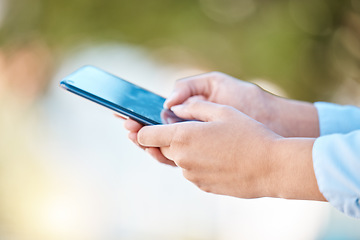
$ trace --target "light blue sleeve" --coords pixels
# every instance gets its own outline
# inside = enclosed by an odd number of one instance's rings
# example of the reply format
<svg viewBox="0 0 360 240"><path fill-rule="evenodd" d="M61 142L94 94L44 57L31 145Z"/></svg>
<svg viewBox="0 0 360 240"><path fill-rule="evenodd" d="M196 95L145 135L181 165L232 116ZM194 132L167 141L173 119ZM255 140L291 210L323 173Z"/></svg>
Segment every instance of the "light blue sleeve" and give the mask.
<svg viewBox="0 0 360 240"><path fill-rule="evenodd" d="M324 103L315 103L318 110L321 137L316 140L313 147L313 161L314 169L320 191L324 196L334 207L348 215L353 217L360 218L360 109L353 106L342 106L334 104Z"/></svg>
<svg viewBox="0 0 360 240"><path fill-rule="evenodd" d="M344 106L336 104L323 102L316 102L314 104L317 109L319 117L320 129L320 136L336 133L348 133L352 131L360 129L360 108L354 106L348 105Z"/></svg>

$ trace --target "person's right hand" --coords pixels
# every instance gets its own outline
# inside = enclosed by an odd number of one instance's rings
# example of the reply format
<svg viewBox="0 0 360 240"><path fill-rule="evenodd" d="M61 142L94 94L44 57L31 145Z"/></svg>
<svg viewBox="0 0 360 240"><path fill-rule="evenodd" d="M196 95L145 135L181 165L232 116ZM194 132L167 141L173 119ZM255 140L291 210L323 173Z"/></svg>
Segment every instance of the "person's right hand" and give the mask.
<svg viewBox="0 0 360 240"><path fill-rule="evenodd" d="M125 119L121 116L116 114L116 116L125 120L124 125L125 129L129 130L128 138L136 145L144 150L149 154L155 159L161 163L176 167L175 166L177 165L173 162L175 161L170 160L164 156L158 147L147 147L141 146L138 142L137 137L138 139L138 133L142 127L145 127L131 118Z"/></svg>
<svg viewBox="0 0 360 240"><path fill-rule="evenodd" d="M254 119L264 124L279 135L286 137L319 137L319 127L317 111L314 105L310 103L281 98L265 91L257 85L247 82L239 80L228 75L218 72L211 72L182 79L176 82L175 87L171 95L164 103L164 107L169 109L173 106L181 104L191 98L195 98L233 107L239 110Z"/></svg>

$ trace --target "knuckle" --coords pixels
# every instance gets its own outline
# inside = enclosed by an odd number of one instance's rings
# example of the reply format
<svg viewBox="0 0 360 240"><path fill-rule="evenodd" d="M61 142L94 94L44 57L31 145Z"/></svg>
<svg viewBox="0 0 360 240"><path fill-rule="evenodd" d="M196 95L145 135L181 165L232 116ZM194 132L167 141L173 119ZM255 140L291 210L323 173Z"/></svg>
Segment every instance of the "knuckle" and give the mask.
<svg viewBox="0 0 360 240"><path fill-rule="evenodd" d="M213 71L209 73L209 75L212 79L217 80L223 79L225 76L225 74L221 72L217 71Z"/></svg>
<svg viewBox="0 0 360 240"><path fill-rule="evenodd" d="M210 187L207 185L198 185L199 188L203 191L208 193L212 193L212 191L211 187Z"/></svg>
<svg viewBox="0 0 360 240"><path fill-rule="evenodd" d="M176 164L184 170L190 170L190 164L188 160L186 160L188 159L181 156L180 155L182 154L178 154L176 161Z"/></svg>
<svg viewBox="0 0 360 240"><path fill-rule="evenodd" d="M238 113L239 111L234 108L230 106L220 105L216 110L216 114L222 118L220 119L231 119L235 117Z"/></svg>
<svg viewBox="0 0 360 240"><path fill-rule="evenodd" d="M199 180L199 179L193 172L189 170L183 169L183 176L189 181L193 183L198 186Z"/></svg>
<svg viewBox="0 0 360 240"><path fill-rule="evenodd" d="M222 75L224 73L222 73L218 71L212 71L207 74L209 74L215 77L218 76Z"/></svg>
<svg viewBox="0 0 360 240"><path fill-rule="evenodd" d="M177 127L176 129L173 137L170 146L182 146L186 144L189 140L189 133L185 128L181 128Z"/></svg>
<svg viewBox="0 0 360 240"><path fill-rule="evenodd" d="M188 131L186 127L177 127L172 139L171 140L170 147L169 147L171 152L173 153L173 157L175 161L178 166L184 169L189 169L191 164L190 165L188 150L188 146L191 145L191 131Z"/></svg>
<svg viewBox="0 0 360 240"><path fill-rule="evenodd" d="M222 116L228 116L230 117L233 116L239 111L235 109L235 108L231 106L222 105L218 107L218 114L220 114Z"/></svg>
<svg viewBox="0 0 360 240"><path fill-rule="evenodd" d="M230 107L225 105L220 105L217 110L219 114L227 116L226 115L230 113L232 112L230 111L232 111Z"/></svg>

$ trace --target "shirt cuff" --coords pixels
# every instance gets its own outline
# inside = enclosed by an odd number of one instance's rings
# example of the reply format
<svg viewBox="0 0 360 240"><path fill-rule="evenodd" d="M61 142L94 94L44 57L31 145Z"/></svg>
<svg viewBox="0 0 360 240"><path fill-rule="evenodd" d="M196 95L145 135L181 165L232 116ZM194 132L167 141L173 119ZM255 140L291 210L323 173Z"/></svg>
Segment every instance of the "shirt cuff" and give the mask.
<svg viewBox="0 0 360 240"><path fill-rule="evenodd" d="M329 202L329 203L342 212L348 215L356 218L360 218L360 130L347 134L335 134L319 137L315 142L313 148L313 162L315 174L320 191Z"/></svg>
<svg viewBox="0 0 360 240"><path fill-rule="evenodd" d="M343 106L331 103L320 102L313 103L317 109L319 118L320 136L336 133L343 133L345 134L355 130L360 129L360 108L351 105Z"/></svg>

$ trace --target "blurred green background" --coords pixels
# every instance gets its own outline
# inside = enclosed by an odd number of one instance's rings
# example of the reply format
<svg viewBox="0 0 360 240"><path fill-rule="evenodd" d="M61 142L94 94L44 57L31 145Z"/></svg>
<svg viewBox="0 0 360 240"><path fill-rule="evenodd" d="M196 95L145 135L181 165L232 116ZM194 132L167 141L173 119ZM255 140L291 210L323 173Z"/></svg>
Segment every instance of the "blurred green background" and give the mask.
<svg viewBox="0 0 360 240"><path fill-rule="evenodd" d="M266 1L262 0L184 0L180 1L162 0L143 1L137 0L128 1L68 0L59 1L45 0L6 0L7 10L2 24L0 38L3 45L13 49L33 41L41 41L49 47L55 58L61 57L61 53L79 43L124 42L144 46L162 61L201 66L208 69L221 71L243 79L259 78L266 79L281 86L291 97L310 101L321 100L330 100L336 89L347 80L359 82L360 70L360 5L358 0L319 0L315 1L281 0Z"/></svg>
<svg viewBox="0 0 360 240"><path fill-rule="evenodd" d="M164 95L168 94L176 78L208 71L221 71L241 79L262 83L284 96L309 101L330 101L346 104L360 105L360 0L153 0L149 1L131 0L0 0L0 240L54 240L171 239L175 240L198 239L228 240L239 239L360 239L360 223L337 212L327 204L302 201L287 201L276 199L244 200L211 195L202 192L184 180L179 171L162 166L134 147L126 138L126 134L118 120L89 104L65 94L57 86L60 79L81 65L94 64Z"/></svg>

